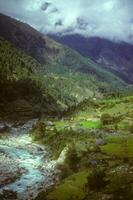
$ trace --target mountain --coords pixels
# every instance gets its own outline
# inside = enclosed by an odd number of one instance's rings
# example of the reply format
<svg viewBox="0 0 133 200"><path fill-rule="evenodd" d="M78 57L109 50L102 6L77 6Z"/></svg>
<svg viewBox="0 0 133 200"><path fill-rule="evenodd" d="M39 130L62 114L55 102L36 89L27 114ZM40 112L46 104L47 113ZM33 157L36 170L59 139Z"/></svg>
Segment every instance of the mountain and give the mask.
<svg viewBox="0 0 133 200"><path fill-rule="evenodd" d="M36 75L37 71L36 68L40 69L40 65L37 61L20 50L15 48L13 45L1 37L0 38L0 94L0 119L8 118L12 119L20 119L24 120L29 119L40 116L42 114L48 115L48 114L53 116L53 114L58 115L62 108L56 101L47 91L44 86L42 89L40 78Z"/></svg>
<svg viewBox="0 0 133 200"><path fill-rule="evenodd" d="M27 53L32 56L41 63L45 63L45 57L44 55L46 51L46 47L45 40L42 36L42 34L38 32L25 23L23 23L19 21L14 20L11 18L2 14L0 14L0 35L10 42L16 46L16 47L21 49Z"/></svg>
<svg viewBox="0 0 133 200"><path fill-rule="evenodd" d="M93 61L99 64L104 68L110 71L122 79L129 84L133 84L133 45L130 44L125 42L114 42L106 39L95 37L86 38L82 36L77 34L78 35L68 35L64 36L52 35L50 36L60 43L67 45L82 54L83 56L91 58Z"/></svg>
<svg viewBox="0 0 133 200"><path fill-rule="evenodd" d="M127 84L116 76L106 70L101 68L91 60L82 56L77 52L68 47L57 42L47 36L43 35L30 26L7 16L1 14L0 17L0 76L0 88L2 88L0 95L0 116L5 116L10 115L10 117L14 116L27 117L35 117L41 114L52 115L59 115L65 108L65 110L72 105L80 102L87 98L100 98L105 95L112 94L121 93L126 90Z"/></svg>

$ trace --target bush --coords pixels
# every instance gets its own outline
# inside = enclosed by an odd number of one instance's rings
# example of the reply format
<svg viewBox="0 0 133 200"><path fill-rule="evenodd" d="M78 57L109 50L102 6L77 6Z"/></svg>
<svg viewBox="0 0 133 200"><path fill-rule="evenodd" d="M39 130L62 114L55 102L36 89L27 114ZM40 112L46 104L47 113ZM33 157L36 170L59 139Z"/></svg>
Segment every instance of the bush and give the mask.
<svg viewBox="0 0 133 200"><path fill-rule="evenodd" d="M96 190L99 191L99 190L104 188L107 184L107 181L105 180L106 174L104 170L102 169L96 169L98 168L94 169L90 175L89 174L88 180L86 185L87 191L88 189L88 188L92 190Z"/></svg>
<svg viewBox="0 0 133 200"><path fill-rule="evenodd" d="M67 146L69 147L65 147L63 151L62 151L58 160L59 163L58 163L57 167L60 171L61 169L62 174L61 172L61 178L65 178L66 177L70 174L74 172L77 172L79 165L80 157L78 155L76 147L74 143L71 144Z"/></svg>
<svg viewBox="0 0 133 200"><path fill-rule="evenodd" d="M112 124L113 120L113 118L110 114L106 113L104 113L101 115L101 119L100 119L102 124L104 125L108 125Z"/></svg>
<svg viewBox="0 0 133 200"><path fill-rule="evenodd" d="M109 181L110 179L110 184L107 186L106 191L107 194L112 194L112 196L111 200L132 200L133 198L133 192L132 185L133 179L131 175L130 175L128 171L127 172L123 172L121 171L116 173L115 173L111 175L110 174Z"/></svg>
<svg viewBox="0 0 133 200"><path fill-rule="evenodd" d="M59 179L62 180L67 177L72 173L71 170L70 170L68 165L64 163L65 164L61 164L57 165L57 169L61 171Z"/></svg>
<svg viewBox="0 0 133 200"><path fill-rule="evenodd" d="M33 139L36 141L43 139L45 135L46 127L45 123L40 121L39 120L33 128L32 131Z"/></svg>
<svg viewBox="0 0 133 200"><path fill-rule="evenodd" d="M39 121L33 126L33 131L37 131L44 132L46 128L46 124L44 123L45 122Z"/></svg>
<svg viewBox="0 0 133 200"><path fill-rule="evenodd" d="M129 127L129 132L132 133L133 133L133 125L132 123Z"/></svg>
<svg viewBox="0 0 133 200"><path fill-rule="evenodd" d="M80 159L80 157L79 157L77 152L76 145L73 143L72 143L69 148L66 156L66 164L67 162L69 167L72 171L76 172L77 170Z"/></svg>

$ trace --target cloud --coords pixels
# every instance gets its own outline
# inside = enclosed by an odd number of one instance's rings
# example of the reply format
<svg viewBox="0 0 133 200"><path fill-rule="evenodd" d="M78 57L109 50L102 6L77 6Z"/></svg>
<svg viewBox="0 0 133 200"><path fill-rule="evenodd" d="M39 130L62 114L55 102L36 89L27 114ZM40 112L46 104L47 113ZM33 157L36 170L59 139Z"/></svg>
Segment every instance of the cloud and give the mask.
<svg viewBox="0 0 133 200"><path fill-rule="evenodd" d="M46 11L51 4L52 3L46 2L43 4L42 3L41 9L45 11Z"/></svg>
<svg viewBox="0 0 133 200"><path fill-rule="evenodd" d="M97 36L107 38L114 40L119 40L131 42L131 40L133 33L133 1L131 0L86 0L71 0L69 1L63 0L11 0L0 0L0 12L4 13L11 16L26 22L30 24L39 30L44 33L76 34L81 34L86 37Z"/></svg>

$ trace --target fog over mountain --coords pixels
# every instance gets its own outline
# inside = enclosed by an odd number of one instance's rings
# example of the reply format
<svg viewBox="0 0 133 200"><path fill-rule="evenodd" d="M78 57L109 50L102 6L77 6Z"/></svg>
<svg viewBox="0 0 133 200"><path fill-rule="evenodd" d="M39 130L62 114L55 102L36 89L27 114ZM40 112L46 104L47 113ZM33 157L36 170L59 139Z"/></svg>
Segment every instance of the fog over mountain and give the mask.
<svg viewBox="0 0 133 200"><path fill-rule="evenodd" d="M33 26L43 33L56 33L65 35L72 34L80 34L86 37L101 37L113 40L120 41L125 41L131 43L133 40L132 32L133 34L133 0L92 0L94 1L88 0L70 0L66 2L65 0L47 0L49 1L41 0L0 0L0 12L21 20L26 22Z"/></svg>

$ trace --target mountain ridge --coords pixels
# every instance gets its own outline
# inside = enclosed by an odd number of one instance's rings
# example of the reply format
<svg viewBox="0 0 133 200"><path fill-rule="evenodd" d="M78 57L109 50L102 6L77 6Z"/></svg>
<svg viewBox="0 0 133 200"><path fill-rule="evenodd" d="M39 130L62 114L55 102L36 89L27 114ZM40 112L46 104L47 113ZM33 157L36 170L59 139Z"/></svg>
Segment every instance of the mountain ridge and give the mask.
<svg viewBox="0 0 133 200"><path fill-rule="evenodd" d="M91 59L102 67L108 70L129 84L133 84L133 45L125 42L113 42L113 41L102 38L94 37L86 38L80 35L76 34L74 35L68 35L64 36L54 35L50 35L52 38L61 43L67 45L72 48L76 50L84 56L87 57L91 58Z"/></svg>
<svg viewBox="0 0 133 200"><path fill-rule="evenodd" d="M35 107L35 113L47 113L56 114L61 111L88 98L101 98L106 95L114 93L122 93L126 90L127 84L116 76L106 70L101 68L91 60L82 56L74 50L55 41L47 36L41 34L33 28L12 18L2 15L0 22L0 26L3 30L0 29L1 43L0 49L1 51L0 63L1 83L1 87L11 85L11 87L6 87L6 89L10 95L14 95L14 99L12 102L15 109L17 105L17 110L12 111L17 114L18 110L28 109L27 102L30 103L29 107L30 109ZM4 107L8 108L9 102L4 92L4 97L0 97L0 103L4 101ZM24 88L29 88L30 92L28 96L25 95ZM40 38L41 36L42 45L40 49ZM30 42L27 41L31 36ZM4 22L8 20L8 24ZM22 102L25 104L23 108ZM28 102L29 98L32 100Z"/></svg>

